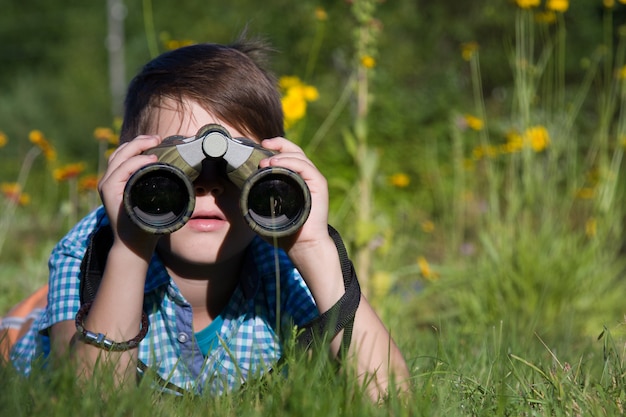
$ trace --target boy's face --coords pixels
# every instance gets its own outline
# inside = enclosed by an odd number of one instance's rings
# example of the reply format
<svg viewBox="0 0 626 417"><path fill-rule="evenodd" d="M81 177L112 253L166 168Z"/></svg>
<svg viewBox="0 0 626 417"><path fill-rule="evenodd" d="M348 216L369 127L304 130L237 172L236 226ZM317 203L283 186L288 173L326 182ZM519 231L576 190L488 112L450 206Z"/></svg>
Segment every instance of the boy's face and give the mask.
<svg viewBox="0 0 626 417"><path fill-rule="evenodd" d="M239 209L239 189L224 176L219 173L217 162L205 160L201 174L193 183L196 194L196 204L190 220L179 230L160 239L158 245L159 252L165 261L181 262L199 266L231 260L242 255L254 236L254 232L248 227ZM173 102L167 103L158 110L158 114L149 134L157 134L163 138L174 135L189 137L194 136L201 127L210 123L220 124L228 130L232 137L244 136L225 121L217 119L193 101L185 101L182 109Z"/></svg>

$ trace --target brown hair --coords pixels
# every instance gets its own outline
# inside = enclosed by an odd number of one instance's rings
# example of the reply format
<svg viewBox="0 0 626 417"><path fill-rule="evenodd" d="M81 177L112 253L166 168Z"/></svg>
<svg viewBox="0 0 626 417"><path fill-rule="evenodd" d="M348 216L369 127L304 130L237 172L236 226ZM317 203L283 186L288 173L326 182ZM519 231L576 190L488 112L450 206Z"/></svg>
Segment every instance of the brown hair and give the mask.
<svg viewBox="0 0 626 417"><path fill-rule="evenodd" d="M282 106L275 78L261 66L268 49L266 45L259 41L240 41L232 45L200 44L185 47L164 53L146 64L130 83L125 102L125 112L120 139L121 143L128 142L138 135L146 134L153 117L157 117L156 111L165 99L172 99L182 106L184 99L193 100L214 116L225 121L241 132L255 139L261 139L284 135Z"/></svg>

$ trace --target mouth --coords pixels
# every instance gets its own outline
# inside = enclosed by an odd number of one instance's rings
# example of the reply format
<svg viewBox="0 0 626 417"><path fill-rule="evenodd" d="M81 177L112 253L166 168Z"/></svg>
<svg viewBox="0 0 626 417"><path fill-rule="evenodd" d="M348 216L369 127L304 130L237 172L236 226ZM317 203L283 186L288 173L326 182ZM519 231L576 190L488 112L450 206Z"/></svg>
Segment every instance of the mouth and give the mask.
<svg viewBox="0 0 626 417"><path fill-rule="evenodd" d="M214 205L211 205L211 207L203 207L197 203L195 209L191 215L191 219L203 219L222 220L226 220L226 216L222 211Z"/></svg>
<svg viewBox="0 0 626 417"><path fill-rule="evenodd" d="M199 211L193 213L188 223L191 228L198 231L206 232L213 231L225 226L227 222L225 216L221 213L213 211Z"/></svg>

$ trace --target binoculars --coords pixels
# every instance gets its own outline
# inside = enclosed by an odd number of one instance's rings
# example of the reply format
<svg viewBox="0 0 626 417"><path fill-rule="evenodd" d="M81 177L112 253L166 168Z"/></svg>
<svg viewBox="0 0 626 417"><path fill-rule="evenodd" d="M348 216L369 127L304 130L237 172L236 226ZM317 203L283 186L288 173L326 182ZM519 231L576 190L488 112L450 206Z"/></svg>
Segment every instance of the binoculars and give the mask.
<svg viewBox="0 0 626 417"><path fill-rule="evenodd" d="M293 234L302 227L308 217L311 207L311 196L307 185L299 175L289 169L274 167L259 169L258 164L261 160L275 153L246 138L233 138L225 128L215 123L202 127L194 137L172 136L165 138L159 146L148 150L143 153L157 155L158 161L140 168L129 179L125 187L123 199L124 207L130 218L141 229L154 234L167 234L178 230L191 218L195 205L195 194L193 182L201 173L203 161L207 158L220 162L220 171L241 190L239 205L243 216L253 231L260 235L268 237L281 237Z"/></svg>

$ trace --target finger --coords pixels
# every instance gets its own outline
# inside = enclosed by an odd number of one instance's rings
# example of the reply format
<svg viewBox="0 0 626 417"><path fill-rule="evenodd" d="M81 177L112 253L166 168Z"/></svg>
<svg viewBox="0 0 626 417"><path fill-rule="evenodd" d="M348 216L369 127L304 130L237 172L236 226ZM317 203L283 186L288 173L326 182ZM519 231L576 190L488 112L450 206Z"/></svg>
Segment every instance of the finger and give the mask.
<svg viewBox="0 0 626 417"><path fill-rule="evenodd" d="M294 143L282 137L275 137L277 138L266 139L261 142L261 145L267 149L277 151L281 153L288 152L300 153L304 153L302 149Z"/></svg>
<svg viewBox="0 0 626 417"><path fill-rule="evenodd" d="M110 167L106 171L98 185L98 188L101 195L105 187L111 186L115 187L118 184L125 184L134 172L144 166L157 161L157 155L136 155L122 162L114 168Z"/></svg>
<svg viewBox="0 0 626 417"><path fill-rule="evenodd" d="M154 147L161 143L161 138L158 136L150 135L142 135L129 142L120 145L109 157L106 170L101 181L104 181L112 172L116 170L119 165L128 159L132 157L140 154L146 150Z"/></svg>
<svg viewBox="0 0 626 417"><path fill-rule="evenodd" d="M289 156L281 154L278 155L261 162L265 162L265 167L280 167L288 169L298 174L307 182L324 180L323 176L312 162L306 158L302 158L297 153L296 156Z"/></svg>
<svg viewBox="0 0 626 417"><path fill-rule="evenodd" d="M123 161L131 157L139 154L160 144L161 142L161 137L154 135L140 135L131 141L123 144L114 151L109 158L109 164L115 164L116 162Z"/></svg>

